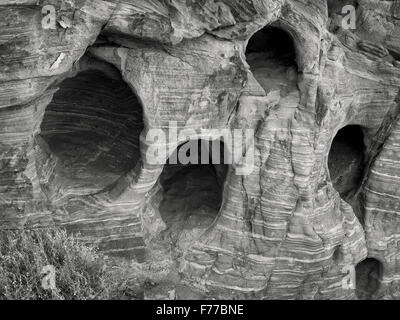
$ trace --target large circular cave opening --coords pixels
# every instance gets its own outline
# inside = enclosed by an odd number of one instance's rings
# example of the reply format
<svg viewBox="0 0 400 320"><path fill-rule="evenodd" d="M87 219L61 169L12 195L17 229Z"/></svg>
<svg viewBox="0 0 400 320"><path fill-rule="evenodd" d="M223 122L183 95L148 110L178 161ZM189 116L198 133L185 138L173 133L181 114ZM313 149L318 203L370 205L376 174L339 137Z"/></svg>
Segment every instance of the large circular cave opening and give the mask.
<svg viewBox="0 0 400 320"><path fill-rule="evenodd" d="M48 184L52 184L49 190L63 189L63 193L87 194L102 190L134 167L140 158L139 143L139 136L143 128L142 107L134 93L122 79L117 69L110 65L108 68L114 68L113 77L103 73L101 69L82 71L72 78L68 78L58 85L59 89L54 95L53 99L47 107L41 126L41 132L40 136L45 142L46 147L54 163L53 173L49 179Z"/></svg>
<svg viewBox="0 0 400 320"><path fill-rule="evenodd" d="M383 266L381 262L376 259L372 258L367 258L359 263L356 267L356 295L358 299L363 300L368 300L373 299L374 294L378 291L382 280L383 272Z"/></svg>
<svg viewBox="0 0 400 320"><path fill-rule="evenodd" d="M163 197L159 209L161 216L167 228L163 231L162 237L170 243L182 249L186 247L201 235L204 231L210 227L217 217L220 208L222 203L223 188L228 169L228 165L224 163L227 150L225 148L224 143L219 141L195 140L190 140L176 149L167 162L160 177L160 181L163 191ZM219 159L213 161L212 156L209 151L212 144L216 145L216 143L220 144L217 148L220 153ZM185 155L194 160L187 163L182 163L180 155L184 148Z"/></svg>
<svg viewBox="0 0 400 320"><path fill-rule="evenodd" d="M330 176L333 186L344 200L349 201L355 194L358 190L362 182L365 162L365 152L364 135L362 127L357 125L348 125L338 131L332 142L331 148L329 152L328 161L328 165Z"/></svg>
<svg viewBox="0 0 400 320"><path fill-rule="evenodd" d="M298 68L296 60L296 49L294 41L291 35L282 29L274 26L266 26L251 37L246 48L246 58L252 72L256 79L266 92L279 88L286 87L290 89L296 88L297 84L297 80Z"/></svg>

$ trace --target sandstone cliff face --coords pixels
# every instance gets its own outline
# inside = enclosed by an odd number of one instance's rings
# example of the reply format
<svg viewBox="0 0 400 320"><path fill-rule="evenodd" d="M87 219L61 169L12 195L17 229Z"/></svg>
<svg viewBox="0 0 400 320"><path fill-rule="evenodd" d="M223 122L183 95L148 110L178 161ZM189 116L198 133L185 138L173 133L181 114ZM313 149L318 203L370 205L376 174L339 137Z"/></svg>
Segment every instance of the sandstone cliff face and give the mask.
<svg viewBox="0 0 400 320"><path fill-rule="evenodd" d="M84 241L96 242L106 254L131 258L144 267L154 262L160 264L159 278L198 297L262 299L316 299L399 298L400 259L400 157L400 6L398 1L212 0L193 1L169 0L0 0L0 228L41 227L54 224L64 226L69 232L79 232ZM255 133L255 168L250 175L236 175L234 165L193 165L151 164L145 154L151 146L145 138L150 129L161 129L168 135L170 121L175 121L178 133L184 129L253 129ZM341 9L346 3L356 6L357 27L352 30L342 29ZM49 12L42 10L45 5L55 8L55 28L44 28L43 20ZM356 272L357 289L348 279ZM196 143L201 135L189 137Z"/></svg>

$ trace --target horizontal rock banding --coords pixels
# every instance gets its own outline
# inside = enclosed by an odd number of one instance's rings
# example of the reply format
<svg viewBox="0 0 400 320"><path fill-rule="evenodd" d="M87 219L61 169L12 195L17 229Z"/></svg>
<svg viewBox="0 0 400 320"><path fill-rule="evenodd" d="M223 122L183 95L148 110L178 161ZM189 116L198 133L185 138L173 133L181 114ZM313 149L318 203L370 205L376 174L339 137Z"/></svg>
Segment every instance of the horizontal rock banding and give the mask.
<svg viewBox="0 0 400 320"><path fill-rule="evenodd" d="M67 7L55 2L57 29L48 30L41 27L41 6L28 0L2 3L0 13L0 67L0 113L0 228L13 228L22 226L39 227L54 223L64 226L69 232L82 234L82 240L99 243L100 248L110 255L123 255L144 262L154 259L161 265L172 260L170 268L183 277L186 284L213 298L304 298L308 299L355 298L355 290L343 287L347 267L354 267L368 256L383 264L377 295L393 297L400 273L397 261L398 181L396 99L400 87L398 61L400 23L395 2L360 1L357 9L358 29L343 30L340 18L342 0L307 2L301 0L275 1L206 1L202 4L180 0L168 3L161 1L70 1ZM159 179L164 166L148 163L145 156L150 144L144 136L151 129L161 129L167 134L169 121L176 121L178 133L185 129L253 129L255 133L255 170L248 176L235 175L231 165L223 188L220 209L215 204L210 212L217 218L188 242L183 255L157 247L165 224L160 213L162 198L171 196ZM363 127L367 161L358 196L365 199L358 208L364 219L358 220L352 207L336 191L329 175L328 156L335 133L350 124ZM279 35L287 34L293 43L288 60L279 58L288 51L268 38L261 51L246 53L246 45L251 36L266 26L276 28ZM200 183L209 191L213 180L201 172L181 182ZM96 56L103 63L92 63L91 56ZM340 176L348 172L338 167ZM276 56L268 48L281 52Z"/></svg>

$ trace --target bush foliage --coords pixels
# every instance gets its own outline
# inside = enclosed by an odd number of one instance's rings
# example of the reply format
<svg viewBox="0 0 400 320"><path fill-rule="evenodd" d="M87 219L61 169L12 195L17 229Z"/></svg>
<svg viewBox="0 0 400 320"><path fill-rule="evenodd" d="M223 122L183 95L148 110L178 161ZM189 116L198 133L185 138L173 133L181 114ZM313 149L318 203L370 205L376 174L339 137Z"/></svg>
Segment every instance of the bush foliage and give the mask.
<svg viewBox="0 0 400 320"><path fill-rule="evenodd" d="M50 229L11 231L0 231L0 299L61 299L65 300L88 299L107 299L113 290L110 285L112 281L107 271L105 260L95 247L84 245L72 236L68 236L65 231L57 228ZM42 272L45 266L53 266L55 271L55 289L43 288L42 281L45 276Z"/></svg>

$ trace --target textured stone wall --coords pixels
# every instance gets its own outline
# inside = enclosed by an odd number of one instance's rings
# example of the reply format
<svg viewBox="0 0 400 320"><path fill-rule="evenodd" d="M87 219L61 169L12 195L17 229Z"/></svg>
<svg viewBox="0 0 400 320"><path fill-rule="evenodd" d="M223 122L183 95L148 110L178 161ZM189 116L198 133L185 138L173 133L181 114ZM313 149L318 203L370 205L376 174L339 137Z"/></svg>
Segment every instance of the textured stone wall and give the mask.
<svg viewBox="0 0 400 320"><path fill-rule="evenodd" d="M177 282L206 297L260 299L352 299L357 297L394 298L399 296L400 222L400 131L399 127L400 79L400 6L398 1L212 0L191 1L175 0L0 0L0 228L39 227L56 224L79 233L84 241L96 242L108 254L132 258L144 265L150 261L165 263ZM235 175L235 163L225 168L204 168L200 171L182 174L178 177L194 189L195 194L164 181L176 168L148 163L146 156L149 144L145 137L149 130L158 128L168 133L169 121L176 121L178 129L253 129L255 133L255 170L249 175ZM162 211L169 197L176 197L166 209L186 211L188 219L201 211L208 220L201 220L195 229L184 229L182 245L165 240L174 232ZM278 41L266 40L265 47L246 51L248 43L270 27L281 30L293 41L294 61L283 61ZM351 154L352 146L331 145L338 131L350 125L359 126L363 136L362 157ZM344 4L357 5L357 27L353 30L342 29L340 12ZM46 5L55 7L56 24L54 29L44 29L42 8ZM360 176L345 195L338 192L340 181L355 172ZM361 287L357 290L345 286L350 268L355 268ZM191 203L207 190L210 196L196 208L184 208L178 201ZM376 274L372 284L369 278L372 271Z"/></svg>

